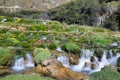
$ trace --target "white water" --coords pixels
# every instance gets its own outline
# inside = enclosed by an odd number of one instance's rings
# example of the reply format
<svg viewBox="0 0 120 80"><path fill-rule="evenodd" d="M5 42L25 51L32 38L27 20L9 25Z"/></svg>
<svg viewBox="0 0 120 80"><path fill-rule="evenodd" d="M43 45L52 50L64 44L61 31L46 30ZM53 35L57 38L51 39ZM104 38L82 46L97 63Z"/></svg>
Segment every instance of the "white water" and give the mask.
<svg viewBox="0 0 120 80"><path fill-rule="evenodd" d="M32 60L32 56L30 54L26 54L26 59L27 57L26 62L27 60L26 64L25 61L23 57L20 58L15 60L14 66L11 68L15 71L19 71L26 70L26 68L34 67L34 64Z"/></svg>
<svg viewBox="0 0 120 80"><path fill-rule="evenodd" d="M57 58L57 60L61 62L63 65L64 66L71 69L72 70L78 72L85 72L89 74L91 74L95 72L101 71L101 69L108 65L112 65L113 66L117 64L117 60L120 56L120 55L118 52L114 57L112 52L110 49L109 53L110 57L108 59L107 57L107 53L108 55L107 51L104 51L104 52L100 61L98 59L95 55L94 57L94 50L91 51L87 49L83 49L81 53L82 53L82 55L79 59L79 61L78 65L69 65L69 58L66 56L62 56L62 55ZM93 55L95 60L92 62L90 60ZM93 63L96 67L92 69L91 66Z"/></svg>
<svg viewBox="0 0 120 80"><path fill-rule="evenodd" d="M33 62L32 57L30 54L26 54L27 62L26 67L34 67L35 66Z"/></svg>
<svg viewBox="0 0 120 80"><path fill-rule="evenodd" d="M58 45L56 50L61 52L65 52L61 49L60 45L59 47Z"/></svg>

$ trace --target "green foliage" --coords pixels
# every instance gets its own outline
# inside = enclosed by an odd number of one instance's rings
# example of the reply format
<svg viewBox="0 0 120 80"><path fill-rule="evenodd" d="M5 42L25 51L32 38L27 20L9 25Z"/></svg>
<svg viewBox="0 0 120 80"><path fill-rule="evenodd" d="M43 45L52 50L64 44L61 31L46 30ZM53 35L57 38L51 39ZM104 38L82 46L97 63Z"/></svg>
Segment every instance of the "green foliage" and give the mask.
<svg viewBox="0 0 120 80"><path fill-rule="evenodd" d="M0 65L10 65L8 63L13 59L14 55L12 50L8 48L6 49L2 47L0 47Z"/></svg>
<svg viewBox="0 0 120 80"><path fill-rule="evenodd" d="M103 36L95 36L92 41L94 43L92 44L104 45L108 45L112 43L112 40L108 39L107 39Z"/></svg>
<svg viewBox="0 0 120 80"><path fill-rule="evenodd" d="M33 73L32 74L24 75L20 74L5 76L7 77L0 79L3 80L54 80L52 78L48 77L42 77L37 74Z"/></svg>
<svg viewBox="0 0 120 80"><path fill-rule="evenodd" d="M66 43L66 44L62 46L62 49L72 53L77 54L78 53L79 55L80 51L80 47L74 43L72 42L68 42L70 43Z"/></svg>
<svg viewBox="0 0 120 80"><path fill-rule="evenodd" d="M36 63L40 63L45 60L49 58L51 55L51 54L48 49L39 48L35 48L34 51L34 59Z"/></svg>
<svg viewBox="0 0 120 80"><path fill-rule="evenodd" d="M70 24L74 24L89 25L96 25L97 18L95 18L99 16L97 15L100 15L106 12L104 11L106 10L105 7L103 9L103 4L100 3L99 0L91 0L93 1L87 0L76 0L76 1L63 5L54 9L51 9L48 13L48 14L51 18L53 20L57 20L61 22L64 22Z"/></svg>
<svg viewBox="0 0 120 80"><path fill-rule="evenodd" d="M54 43L51 44L47 47L52 50L55 50L57 47L58 46Z"/></svg>
<svg viewBox="0 0 120 80"><path fill-rule="evenodd" d="M20 41L15 38L7 38L6 41L7 43L12 45L16 45L20 43Z"/></svg>
<svg viewBox="0 0 120 80"><path fill-rule="evenodd" d="M90 76L90 80L120 80L120 73L119 73L111 68L109 67L107 67L102 70L102 71L94 73L91 75Z"/></svg>
<svg viewBox="0 0 120 80"><path fill-rule="evenodd" d="M41 31L47 30L46 26L44 25L40 25L34 26L34 25L30 27L29 30L38 31L42 30Z"/></svg>

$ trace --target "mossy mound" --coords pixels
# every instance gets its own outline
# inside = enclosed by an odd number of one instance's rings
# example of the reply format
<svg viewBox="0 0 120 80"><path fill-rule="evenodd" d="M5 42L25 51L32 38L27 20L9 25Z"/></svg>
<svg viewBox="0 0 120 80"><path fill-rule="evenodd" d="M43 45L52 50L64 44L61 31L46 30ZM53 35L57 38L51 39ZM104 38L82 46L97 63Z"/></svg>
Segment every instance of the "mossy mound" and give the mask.
<svg viewBox="0 0 120 80"><path fill-rule="evenodd" d="M102 71L94 73L91 75L90 76L90 80L120 80L120 73L116 71L109 67L107 67L102 70Z"/></svg>

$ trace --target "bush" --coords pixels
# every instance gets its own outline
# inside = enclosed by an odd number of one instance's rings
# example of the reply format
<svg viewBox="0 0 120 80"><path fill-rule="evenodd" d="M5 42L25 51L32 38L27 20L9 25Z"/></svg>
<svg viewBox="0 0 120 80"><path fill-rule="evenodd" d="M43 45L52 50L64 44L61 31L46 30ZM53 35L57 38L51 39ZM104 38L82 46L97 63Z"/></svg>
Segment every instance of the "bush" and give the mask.
<svg viewBox="0 0 120 80"><path fill-rule="evenodd" d="M6 42L11 45L16 45L20 43L20 41L15 38L7 38Z"/></svg>
<svg viewBox="0 0 120 80"><path fill-rule="evenodd" d="M120 80L120 73L116 71L109 67L107 67L102 70L102 71L94 73L91 75L90 76L90 80Z"/></svg>
<svg viewBox="0 0 120 80"><path fill-rule="evenodd" d="M80 47L74 43L70 42L68 43L66 43L66 44L62 46L62 49L72 53L76 53L74 54L79 53L80 53Z"/></svg>
<svg viewBox="0 0 120 80"><path fill-rule="evenodd" d="M45 60L49 58L51 55L51 54L48 49L39 48L35 48L34 51L34 59L36 63L40 63Z"/></svg>
<svg viewBox="0 0 120 80"><path fill-rule="evenodd" d="M47 47L52 50L55 50L57 47L58 46L54 43L51 44Z"/></svg>
<svg viewBox="0 0 120 80"><path fill-rule="evenodd" d="M33 74L26 75L22 75L20 74L7 76L6 77L1 79L2 80L54 80L52 78L46 77L42 77L37 74L33 73Z"/></svg>
<svg viewBox="0 0 120 80"><path fill-rule="evenodd" d="M5 65L10 65L12 60L13 60L14 56L12 49L8 48L6 49L2 47L0 47L0 65L4 65L3 66ZM9 63L10 64L8 64L8 63Z"/></svg>

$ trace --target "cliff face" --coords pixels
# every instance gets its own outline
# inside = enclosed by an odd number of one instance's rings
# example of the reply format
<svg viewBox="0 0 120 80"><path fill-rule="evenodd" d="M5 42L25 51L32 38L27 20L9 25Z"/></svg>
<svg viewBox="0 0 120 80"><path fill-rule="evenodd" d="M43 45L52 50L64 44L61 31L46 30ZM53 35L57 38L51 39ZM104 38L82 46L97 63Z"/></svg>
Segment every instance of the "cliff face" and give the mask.
<svg viewBox="0 0 120 80"><path fill-rule="evenodd" d="M43 10L47 10L61 5L67 3L71 1L74 1L72 0L0 0L0 8L3 8L1 9L5 8L9 9L7 8L11 9L12 6L12 8L17 6L17 8L21 8L23 10L32 10L36 11Z"/></svg>

